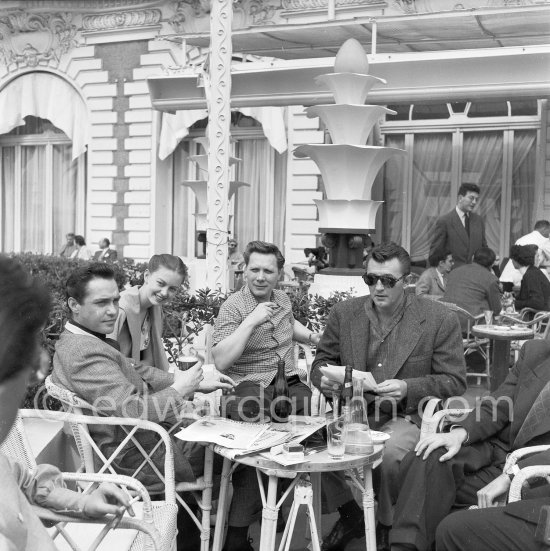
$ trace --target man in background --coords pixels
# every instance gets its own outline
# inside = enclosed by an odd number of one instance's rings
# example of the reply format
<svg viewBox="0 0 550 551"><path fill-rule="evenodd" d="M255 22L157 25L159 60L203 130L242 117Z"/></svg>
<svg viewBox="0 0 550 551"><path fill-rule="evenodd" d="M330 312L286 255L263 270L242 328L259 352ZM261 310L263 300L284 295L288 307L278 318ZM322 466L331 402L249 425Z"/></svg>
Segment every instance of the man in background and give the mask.
<svg viewBox="0 0 550 551"><path fill-rule="evenodd" d="M548 310L550 307L550 283L547 278L539 268L535 266L536 245L515 245L511 247L510 258L513 263L515 269L522 275L520 291L515 301L515 306L518 311L524 308L531 308L535 310Z"/></svg>
<svg viewBox="0 0 550 551"><path fill-rule="evenodd" d="M430 249L430 257L438 251L448 251L452 254L455 264L455 269L460 266L471 262L474 252L481 247L487 247L484 222L482 218L473 212L479 199L480 187L474 184L462 184L459 189L456 208L437 219Z"/></svg>
<svg viewBox="0 0 550 551"><path fill-rule="evenodd" d="M550 221L546 220L540 220L535 223L533 231L517 239L515 245L534 245L538 248L534 263L535 267L550 264ZM500 278L501 283L512 283L514 287L519 287L522 279L522 274L514 267L511 258L504 268ZM545 269L543 275L547 275Z"/></svg>
<svg viewBox="0 0 550 551"><path fill-rule="evenodd" d="M452 254L446 251L436 251L429 259L430 267L425 270L421 275L416 284L416 295L420 295L443 296L446 289L448 275L453 268L454 262Z"/></svg>
<svg viewBox="0 0 550 551"><path fill-rule="evenodd" d="M118 257L117 251L110 248L110 240L107 238L103 238L99 243L100 250L96 251L94 254L93 260L99 262L112 263L116 261Z"/></svg>
<svg viewBox="0 0 550 551"><path fill-rule="evenodd" d="M75 243L75 233L67 233L66 236L66 242L58 255L65 258L70 258L74 251L78 249L77 245Z"/></svg>
<svg viewBox="0 0 550 551"><path fill-rule="evenodd" d="M448 282L443 301L453 303L463 308L475 317L485 310L492 310L495 316L499 314L502 307L498 280L491 270L492 265L496 256L493 250L487 247L482 247L474 252L473 262L452 270L448 277ZM463 332L467 330L467 319L459 315Z"/></svg>

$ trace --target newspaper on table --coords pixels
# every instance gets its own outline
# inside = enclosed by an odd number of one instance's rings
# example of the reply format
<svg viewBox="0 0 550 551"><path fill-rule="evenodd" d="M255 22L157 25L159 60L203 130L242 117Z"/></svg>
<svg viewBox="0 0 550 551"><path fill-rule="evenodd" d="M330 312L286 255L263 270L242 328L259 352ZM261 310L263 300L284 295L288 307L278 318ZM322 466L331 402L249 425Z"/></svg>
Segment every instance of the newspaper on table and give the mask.
<svg viewBox="0 0 550 551"><path fill-rule="evenodd" d="M217 444L229 449L249 449L260 436L269 429L269 424L260 424L239 422L217 416L207 416L199 419L174 435L178 438L186 441L205 442L209 442Z"/></svg>
<svg viewBox="0 0 550 551"><path fill-rule="evenodd" d="M234 421L220 417L210 416L202 418L178 432L175 436L183 440L203 442L211 442L216 444L214 450L218 452L219 448L223 448L223 455L231 459L237 456L250 454L280 446L284 443L289 442L298 443L325 425L324 417L291 415L287 423L273 423L269 424L247 423Z"/></svg>

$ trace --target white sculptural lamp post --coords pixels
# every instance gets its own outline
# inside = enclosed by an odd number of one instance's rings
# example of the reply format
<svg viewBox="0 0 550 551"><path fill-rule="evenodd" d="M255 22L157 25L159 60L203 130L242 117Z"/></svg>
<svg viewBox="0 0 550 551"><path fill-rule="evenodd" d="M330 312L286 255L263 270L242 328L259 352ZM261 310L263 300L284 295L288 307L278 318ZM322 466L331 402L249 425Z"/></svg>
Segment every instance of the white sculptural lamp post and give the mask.
<svg viewBox="0 0 550 551"><path fill-rule="evenodd" d="M363 273L362 260L364 243L367 235L375 231L376 214L382 202L371 199L374 180L380 169L395 154L405 154L404 150L394 148L365 145L373 127L381 117L396 112L381 106L364 104L371 87L386 81L368 74L368 59L360 43L354 39L349 39L340 49L335 60L334 73L318 76L317 82L327 86L335 97L335 105L320 105L309 107L306 111L308 118L319 117L328 129L333 144L316 144L299 146L293 153L298 157L310 157L318 166L321 172L326 199L314 201L318 207L320 230L323 234L322 242L329 250L329 267L322 270L322 274L343 275L358 275Z"/></svg>

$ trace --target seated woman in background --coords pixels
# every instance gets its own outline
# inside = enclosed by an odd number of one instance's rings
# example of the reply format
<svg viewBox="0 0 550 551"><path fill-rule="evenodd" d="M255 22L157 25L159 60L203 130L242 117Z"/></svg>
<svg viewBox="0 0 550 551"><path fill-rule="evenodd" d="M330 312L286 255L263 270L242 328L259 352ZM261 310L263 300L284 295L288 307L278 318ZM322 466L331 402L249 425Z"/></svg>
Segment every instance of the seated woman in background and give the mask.
<svg viewBox="0 0 550 551"><path fill-rule="evenodd" d="M128 499L124 492L114 484L104 483L91 493L86 495L66 489L60 469L51 465L39 465L32 472L23 464L0 453L0 486L3 495L0 501L0 549L10 551L53 551L57 549L31 505L38 505L49 509L75 512L87 517L101 517L109 513L116 514L120 512L120 505L128 506ZM50 301L46 290L23 270L17 261L0 256L0 293L3 298L0 302L0 420L0 445L6 439L12 427L28 385L43 379L49 366L48 356L40 347L40 331L46 323L50 307Z"/></svg>
<svg viewBox="0 0 550 551"><path fill-rule="evenodd" d="M74 238L75 246L76 244L77 248L71 255L70 258L74 259L89 260L93 257L92 253L86 244L84 237L80 235L76 235Z"/></svg>
<svg viewBox="0 0 550 551"><path fill-rule="evenodd" d="M126 356L168 372L169 364L162 341L162 305L168 303L173 297L187 276L187 268L179 257L169 254L159 254L152 256L144 273L144 284L140 286L133 286L121 292L118 317L113 332L108 337L118 341L121 352Z"/></svg>
<svg viewBox="0 0 550 551"><path fill-rule="evenodd" d="M522 275L520 291L515 301L515 306L518 311L523 308L527 307L537 310L550 310L550 283L542 271L534 265L537 249L537 247L532 245L512 245L510 253L510 257L514 266Z"/></svg>

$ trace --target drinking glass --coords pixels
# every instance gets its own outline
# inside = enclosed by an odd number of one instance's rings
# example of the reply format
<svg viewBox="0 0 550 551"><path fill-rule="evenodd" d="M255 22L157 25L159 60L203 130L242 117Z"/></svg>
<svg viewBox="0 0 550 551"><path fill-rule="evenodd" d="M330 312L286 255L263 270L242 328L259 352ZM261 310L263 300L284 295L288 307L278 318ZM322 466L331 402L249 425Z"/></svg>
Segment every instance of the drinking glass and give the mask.
<svg viewBox="0 0 550 551"><path fill-rule="evenodd" d="M342 458L345 452L345 441L346 427L343 416L332 415L331 413L326 416L327 440L327 450L331 459L338 459Z"/></svg>
<svg viewBox="0 0 550 551"><path fill-rule="evenodd" d="M180 355L177 359L177 366L180 371L184 371L187 370L197 363L200 359L197 354L194 348L190 347L184 347Z"/></svg>
<svg viewBox="0 0 550 551"><path fill-rule="evenodd" d="M493 320L493 311L491 310L484 310L483 312L485 319L485 324L487 325L491 325Z"/></svg>

